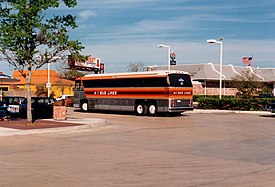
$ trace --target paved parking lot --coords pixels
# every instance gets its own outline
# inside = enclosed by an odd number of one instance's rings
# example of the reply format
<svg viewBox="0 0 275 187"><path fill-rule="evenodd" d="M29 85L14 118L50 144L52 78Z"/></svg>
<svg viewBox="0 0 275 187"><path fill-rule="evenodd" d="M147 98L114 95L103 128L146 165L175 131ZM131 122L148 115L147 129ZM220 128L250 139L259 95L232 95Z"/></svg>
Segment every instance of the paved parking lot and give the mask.
<svg viewBox="0 0 275 187"><path fill-rule="evenodd" d="M126 114L86 113L74 112L70 115L77 117L103 119L107 122L89 129L65 132L19 136L0 137L0 186L275 186L275 118L270 115L224 113L204 114L191 113L178 117L142 117Z"/></svg>

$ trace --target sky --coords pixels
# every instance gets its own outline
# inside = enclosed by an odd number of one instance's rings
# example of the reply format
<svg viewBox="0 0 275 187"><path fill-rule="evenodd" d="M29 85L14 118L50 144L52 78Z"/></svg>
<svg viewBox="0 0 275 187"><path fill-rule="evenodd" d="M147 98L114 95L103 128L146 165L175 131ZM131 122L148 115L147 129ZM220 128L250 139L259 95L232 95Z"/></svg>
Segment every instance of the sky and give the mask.
<svg viewBox="0 0 275 187"><path fill-rule="evenodd" d="M68 9L63 6L56 10L49 10L48 14L74 14L77 18L78 28L70 32L70 38L79 40L86 47L82 54L89 55L100 58L105 65L105 72L123 72L127 71L127 66L131 63L140 63L146 66L158 65L159 66L167 65L167 57L168 53L167 49L156 47L160 44L169 45L176 54L176 60L178 65L182 64L219 63L220 44L207 44L207 39L218 39L223 37L223 65L232 64L236 66L244 66L241 59L245 56L253 56L253 66L260 67L275 67L275 0L175 0L171 1L165 0L78 0L78 5L72 9ZM12 74L12 68L2 63L1 68L5 72ZM54 68L56 65L50 65Z"/></svg>

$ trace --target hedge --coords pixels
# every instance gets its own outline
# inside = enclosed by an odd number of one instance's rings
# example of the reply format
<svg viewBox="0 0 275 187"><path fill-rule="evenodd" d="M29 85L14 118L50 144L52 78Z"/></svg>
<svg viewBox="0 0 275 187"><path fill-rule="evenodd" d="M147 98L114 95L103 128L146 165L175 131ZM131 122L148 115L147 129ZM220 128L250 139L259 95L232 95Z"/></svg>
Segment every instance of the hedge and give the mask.
<svg viewBox="0 0 275 187"><path fill-rule="evenodd" d="M194 101L199 103L198 104L198 108L201 109L210 109L229 110L233 110L252 111L262 111L266 105L266 104L275 102L275 98L255 98L247 99L231 97L224 97L221 99L218 98L218 96L194 96Z"/></svg>

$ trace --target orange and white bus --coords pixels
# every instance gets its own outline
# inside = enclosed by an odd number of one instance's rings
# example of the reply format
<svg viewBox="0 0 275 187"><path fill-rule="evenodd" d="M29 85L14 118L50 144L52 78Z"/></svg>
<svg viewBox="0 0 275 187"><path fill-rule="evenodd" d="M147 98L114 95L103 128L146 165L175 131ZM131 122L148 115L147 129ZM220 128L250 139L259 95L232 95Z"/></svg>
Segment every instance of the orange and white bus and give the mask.
<svg viewBox="0 0 275 187"><path fill-rule="evenodd" d="M79 108L83 111L86 111L94 109L99 110L135 111L136 115L155 115L160 112L167 112L180 113L189 110L193 110L193 88L189 73L184 72L174 71L149 71L145 72L104 74L95 74L87 75L81 78L76 79L75 83L74 100L74 107Z"/></svg>

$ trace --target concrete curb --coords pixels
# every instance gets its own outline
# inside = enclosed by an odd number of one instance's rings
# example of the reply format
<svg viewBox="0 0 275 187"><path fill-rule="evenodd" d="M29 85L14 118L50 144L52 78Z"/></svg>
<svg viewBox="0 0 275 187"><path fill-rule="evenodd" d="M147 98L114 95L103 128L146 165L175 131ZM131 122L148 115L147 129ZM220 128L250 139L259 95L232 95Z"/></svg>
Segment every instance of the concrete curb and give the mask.
<svg viewBox="0 0 275 187"><path fill-rule="evenodd" d="M183 113L190 114L195 113L202 114L207 113L205 114L216 113L228 113L243 114L249 114L264 115L272 115L272 113L267 111L242 111L226 110L207 110L199 109L195 109L192 111L188 111Z"/></svg>
<svg viewBox="0 0 275 187"><path fill-rule="evenodd" d="M25 130L14 129L8 128L0 127L0 137L3 136L15 136L24 135L43 134L61 132L66 132L84 130L89 129L100 126L106 125L106 120L104 119L88 118L84 118L82 119L72 119L61 121L57 121L55 122L70 123L81 124L83 125L65 127L45 128L41 129ZM53 121L53 119L45 119L45 121Z"/></svg>

